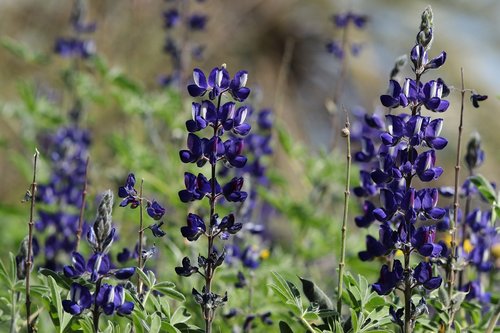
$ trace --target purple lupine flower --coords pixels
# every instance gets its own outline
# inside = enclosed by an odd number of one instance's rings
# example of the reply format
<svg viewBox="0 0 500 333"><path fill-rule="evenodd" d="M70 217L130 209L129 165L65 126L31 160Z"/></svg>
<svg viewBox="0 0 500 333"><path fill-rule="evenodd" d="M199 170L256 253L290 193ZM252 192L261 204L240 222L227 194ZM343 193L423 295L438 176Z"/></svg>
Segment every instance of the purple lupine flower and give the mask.
<svg viewBox="0 0 500 333"><path fill-rule="evenodd" d="M212 89L209 94L210 99L214 99L221 95L225 91L229 89L231 82L229 74L224 65L220 68L216 67L210 73L208 77L208 84Z"/></svg>
<svg viewBox="0 0 500 333"><path fill-rule="evenodd" d="M189 94L193 97L203 96L210 87L209 86L205 75L200 69L196 68L193 71L193 77L194 83L189 85L187 87Z"/></svg>
<svg viewBox="0 0 500 333"><path fill-rule="evenodd" d="M420 262L416 267L413 272L413 276L419 285L423 285L426 289L430 291L436 289L440 286L442 282L442 278L440 276L432 277L432 267L430 263L426 262Z"/></svg>
<svg viewBox="0 0 500 333"><path fill-rule="evenodd" d="M243 177L234 177L232 180L222 187L222 192L227 201L232 202L244 202L247 197L247 192L241 190L243 186L243 181L244 183Z"/></svg>
<svg viewBox="0 0 500 333"><path fill-rule="evenodd" d="M422 101L424 106L429 110L436 112L443 112L447 110L449 106L449 102L442 99L444 96L444 87L443 83L438 80L432 80L424 84L423 90L423 96Z"/></svg>
<svg viewBox="0 0 500 333"><path fill-rule="evenodd" d="M405 119L401 116L390 115L386 115L387 131L382 133L380 136L383 144L387 146L394 146L398 144L405 135Z"/></svg>
<svg viewBox="0 0 500 333"><path fill-rule="evenodd" d="M468 169L471 170L478 168L484 161L485 156L484 152L481 147L481 139L478 133L476 131L471 137L467 145L467 150L465 155L465 159Z"/></svg>
<svg viewBox="0 0 500 333"><path fill-rule="evenodd" d="M109 272L110 268L109 256L98 253L94 253L90 258L87 263L87 271L91 273L90 281L95 282L97 281L99 277L105 275Z"/></svg>
<svg viewBox="0 0 500 333"><path fill-rule="evenodd" d="M420 210L420 213L423 214L426 219L435 220L440 220L446 214L446 210L444 208L436 207L438 199L439 193L436 188L425 188L417 192L417 197L418 201L417 206L417 210Z"/></svg>
<svg viewBox="0 0 500 333"><path fill-rule="evenodd" d="M441 150L446 146L448 142L446 138L439 136L443 125L443 118L433 119L425 128L424 140L429 147L437 150Z"/></svg>
<svg viewBox="0 0 500 333"><path fill-rule="evenodd" d="M435 150L428 150L418 155L418 156L415 162L415 169L416 173L421 181L426 182L437 179L443 172L443 168L434 166L436 157L435 156Z"/></svg>
<svg viewBox="0 0 500 333"><path fill-rule="evenodd" d="M161 222L150 225L148 228L151 230L154 237L162 237L166 235L166 232L161 229L161 227L164 223L162 220Z"/></svg>
<svg viewBox="0 0 500 333"><path fill-rule="evenodd" d="M245 165L247 161L247 157L243 156L242 154L244 143L243 139L237 138L231 138L224 142L224 147L225 153L224 155L225 159L229 165L237 168L241 168Z"/></svg>
<svg viewBox="0 0 500 333"><path fill-rule="evenodd" d="M180 20L180 16L178 10L174 8L173 8L163 12L164 26L167 29L173 28L173 27L177 26Z"/></svg>
<svg viewBox="0 0 500 333"><path fill-rule="evenodd" d="M416 229L412 236L411 241L413 247L422 255L428 257L436 257L440 255L443 249L441 245L434 243L435 237L435 228L428 226L423 226Z"/></svg>
<svg viewBox="0 0 500 333"><path fill-rule="evenodd" d="M398 206L402 199L399 193L395 193L388 189L380 189L380 199L382 207L375 209L373 212L374 217L379 221L383 222L387 221L393 217L398 210Z"/></svg>
<svg viewBox="0 0 500 333"><path fill-rule="evenodd" d="M326 46L327 52L334 55L337 59L343 59L344 55L344 51L343 51L341 43L338 41L331 41L326 44Z"/></svg>
<svg viewBox="0 0 500 333"><path fill-rule="evenodd" d="M187 226L181 227L181 231L182 235L190 241L194 241L198 239L200 236L206 232L206 226L202 218L196 214L190 213L187 218Z"/></svg>
<svg viewBox="0 0 500 333"><path fill-rule="evenodd" d="M134 304L131 302L125 302L125 295L123 286L120 285L114 286L107 284L103 284L99 290L99 292L96 298L96 303L101 306L103 310L106 315L111 315L116 312L118 315L123 316L131 314L134 308Z"/></svg>
<svg viewBox="0 0 500 333"><path fill-rule="evenodd" d="M73 278L79 277L85 273L86 271L86 262L84 258L81 254L77 252L73 252L72 257L73 266L64 266L63 271L63 272L66 277Z"/></svg>
<svg viewBox="0 0 500 333"><path fill-rule="evenodd" d="M250 93L250 89L246 87L246 84L248 76L248 72L243 70L244 71L238 71L235 75L230 84L229 90L234 99L240 102L242 102L248 97Z"/></svg>
<svg viewBox="0 0 500 333"><path fill-rule="evenodd" d="M96 53L96 48L94 42L90 40L82 40L74 38L57 38L54 48L54 52L58 54L62 57L71 57L88 58Z"/></svg>
<svg viewBox="0 0 500 333"><path fill-rule="evenodd" d="M475 299L477 299L480 303L485 304L486 304L490 303L491 299L491 293L487 292L485 292L484 287L481 283L480 280L473 280L463 286L461 290L469 293L466 295L466 299L470 300Z"/></svg>
<svg viewBox="0 0 500 333"><path fill-rule="evenodd" d="M188 19L189 28L192 30L204 30L205 27L208 19L207 15L199 14L196 13L191 15Z"/></svg>
<svg viewBox="0 0 500 333"><path fill-rule="evenodd" d="M155 220L160 220L163 216L164 215L166 210L155 200L151 201L147 201L147 205L146 209L149 216L153 218Z"/></svg>
<svg viewBox="0 0 500 333"><path fill-rule="evenodd" d="M238 232L238 231L242 229L242 223L235 223L235 218L234 214L228 214L230 215L224 217L217 225L220 231L229 233L230 234L234 234Z"/></svg>
<svg viewBox="0 0 500 333"><path fill-rule="evenodd" d="M377 184L388 183L394 180L398 180L402 178L402 173L396 165L394 159L391 155L385 153L381 153L379 157L380 161L380 167L371 172L371 176L373 181Z"/></svg>
<svg viewBox="0 0 500 333"><path fill-rule="evenodd" d="M386 295L390 293L395 287L402 282L403 278L403 268L401 263L399 260L395 260L394 262L392 271L390 271L388 265L383 265L380 272L380 277L377 283L372 284L372 289L380 295Z"/></svg>
<svg viewBox="0 0 500 333"><path fill-rule="evenodd" d="M378 192L378 188L377 187L373 181L370 173L364 170L360 170L360 177L361 185L353 189L354 194L359 197L369 197L374 195Z"/></svg>
<svg viewBox="0 0 500 333"><path fill-rule="evenodd" d="M407 97L403 93L400 84L394 80L390 80L389 84L388 95L382 95L380 98L381 103L386 107L391 108L396 108L400 106L406 107L408 105L408 101Z"/></svg>
<svg viewBox="0 0 500 333"><path fill-rule="evenodd" d="M485 95L482 95L474 93L474 94L471 95L470 99L472 103L475 108L479 108L479 102L486 100L489 97Z"/></svg>
<svg viewBox="0 0 500 333"><path fill-rule="evenodd" d="M120 280L124 280L128 279L134 275L135 273L136 268L134 267L128 267L124 268L118 269L113 272L113 274L116 278Z"/></svg>
<svg viewBox="0 0 500 333"><path fill-rule="evenodd" d="M363 136L361 140L362 147L361 151L355 153L354 157L355 161L360 162L368 162L372 160L375 155L375 148L373 142L370 138Z"/></svg>
<svg viewBox="0 0 500 333"><path fill-rule="evenodd" d="M373 213L373 212L376 208L374 204L371 201L365 200L362 208L364 215L359 216L355 217L355 222L358 227L368 227L375 221L375 217Z"/></svg>
<svg viewBox="0 0 500 333"><path fill-rule="evenodd" d="M184 257L182 261L182 267L175 267L175 270L178 275L186 277L190 276L195 273L198 272L198 267L194 266L192 266L189 258L188 257Z"/></svg>
<svg viewBox="0 0 500 333"><path fill-rule="evenodd" d="M179 197L182 202L188 202L201 199L207 195L211 190L210 184L204 175L200 173L197 177L193 173L186 172L184 178L184 182L187 189L179 191Z"/></svg>
<svg viewBox="0 0 500 333"><path fill-rule="evenodd" d="M86 309L90 309L92 302L92 297L90 292L88 288L77 283L72 283L70 289L70 300L63 300L62 304L64 311L73 315L79 315Z"/></svg>
<svg viewBox="0 0 500 333"><path fill-rule="evenodd" d="M196 132L201 130L207 127L208 123L207 118L207 112L210 118L210 112L216 114L215 107L210 101L203 101L205 102L202 104L192 102L192 119L186 121L186 127L189 132Z"/></svg>
<svg viewBox="0 0 500 333"><path fill-rule="evenodd" d="M137 208L140 204L141 197L140 199L137 192L135 188L136 179L134 174L130 173L127 177L126 184L123 186L119 187L118 194L120 198L124 198L120 204L121 207L125 207L130 204L131 208Z"/></svg>
<svg viewBox="0 0 500 333"><path fill-rule="evenodd" d="M196 134L189 133L187 140L187 144L188 150L181 150L179 154L182 162L185 163L196 163L200 162L201 163L200 159L202 159L204 150L203 149L206 143L206 139L202 140Z"/></svg>

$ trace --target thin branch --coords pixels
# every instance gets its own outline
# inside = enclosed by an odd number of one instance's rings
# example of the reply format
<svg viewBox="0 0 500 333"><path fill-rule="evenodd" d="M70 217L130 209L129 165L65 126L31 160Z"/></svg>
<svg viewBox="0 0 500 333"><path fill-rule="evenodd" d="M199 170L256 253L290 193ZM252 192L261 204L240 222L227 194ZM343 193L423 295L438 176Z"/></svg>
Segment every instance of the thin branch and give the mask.
<svg viewBox="0 0 500 333"><path fill-rule="evenodd" d="M35 148L34 160L33 169L33 178L31 186L30 209L30 216L28 226L28 251L26 261L26 303L26 322L28 333L34 332L34 328L30 322L31 312L30 281L30 275L32 264L32 254L33 250L32 246L33 238L34 223L35 201L36 194L37 188L36 177L37 163L39 155L39 151Z"/></svg>
<svg viewBox="0 0 500 333"><path fill-rule="evenodd" d="M348 207L349 198L350 194L350 185L351 163L351 157L350 134L350 127L349 116L346 110L346 119L345 126L342 130L342 134L346 139L346 179L344 197L344 207L342 227L341 253L339 265L338 290L337 311L340 315L342 308L342 298L343 280L345 261L346 243L347 229Z"/></svg>
<svg viewBox="0 0 500 333"><path fill-rule="evenodd" d="M448 261L447 270L448 281L447 282L447 293L450 300L451 298L455 282L455 269L454 265L457 257L457 232L459 201L458 195L459 177L461 154L461 142L463 125L464 105L465 90L464 81L463 68L461 68L461 99L460 120L458 130L458 134L457 149L455 170L454 191L453 218L451 221L450 232L452 238L451 241L451 249L450 256ZM453 307L450 306L448 310L449 316L448 328L450 331L454 320L454 314Z"/></svg>

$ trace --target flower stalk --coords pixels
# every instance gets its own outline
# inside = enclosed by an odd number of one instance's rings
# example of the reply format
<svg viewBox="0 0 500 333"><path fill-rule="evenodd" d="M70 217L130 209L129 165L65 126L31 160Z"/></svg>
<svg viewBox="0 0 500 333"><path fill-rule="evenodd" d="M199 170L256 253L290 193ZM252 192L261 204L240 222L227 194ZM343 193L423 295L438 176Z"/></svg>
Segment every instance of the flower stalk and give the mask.
<svg viewBox="0 0 500 333"><path fill-rule="evenodd" d="M350 126L349 117L346 111L346 119L345 126L342 130L342 136L346 138L346 179L344 195L344 206L342 228L341 249L341 253L339 265L338 290L337 310L340 315L342 308L342 299L343 279L345 264L345 253L347 230L348 206L350 191L351 158L350 133Z"/></svg>
<svg viewBox="0 0 500 333"><path fill-rule="evenodd" d="M30 216L28 226L28 251L27 256L25 261L26 273L25 283L26 285L26 322L28 333L34 332L34 328L30 322L31 312L30 282L30 274L33 263L32 261L33 253L33 239L34 223L35 201L37 186L36 177L37 163L39 155L39 151L35 148L34 160L33 167L33 177L30 190Z"/></svg>

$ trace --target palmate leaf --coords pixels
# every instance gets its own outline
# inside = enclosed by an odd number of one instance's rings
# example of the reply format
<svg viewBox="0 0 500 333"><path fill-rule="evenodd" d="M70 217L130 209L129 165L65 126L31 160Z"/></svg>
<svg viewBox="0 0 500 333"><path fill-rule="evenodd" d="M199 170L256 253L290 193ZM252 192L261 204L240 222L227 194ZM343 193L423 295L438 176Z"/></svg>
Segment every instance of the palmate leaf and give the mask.
<svg viewBox="0 0 500 333"><path fill-rule="evenodd" d="M295 315L299 317L302 315L302 302L299 291L291 282L287 281L279 274L275 272L272 272L273 283L270 284L271 289L280 297L284 304L288 305L289 310Z"/></svg>

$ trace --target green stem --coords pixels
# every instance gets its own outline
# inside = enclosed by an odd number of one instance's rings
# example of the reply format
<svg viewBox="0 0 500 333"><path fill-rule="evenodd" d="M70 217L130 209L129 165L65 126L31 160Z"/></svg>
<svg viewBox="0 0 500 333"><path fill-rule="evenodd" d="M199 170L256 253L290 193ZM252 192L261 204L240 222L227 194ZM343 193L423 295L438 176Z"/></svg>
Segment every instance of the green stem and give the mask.
<svg viewBox="0 0 500 333"><path fill-rule="evenodd" d="M500 306L497 305L496 309L495 307L495 312L490 319L486 332L487 333L493 333L497 323L500 318Z"/></svg>
<svg viewBox="0 0 500 333"><path fill-rule="evenodd" d="M308 331L314 333L315 331L314 329L308 321L302 316L301 315L300 320L306 327Z"/></svg>
<svg viewBox="0 0 500 333"><path fill-rule="evenodd" d="M14 292L14 290L11 290L11 315L10 328L9 332L12 333L16 333L16 326L15 328L17 312L16 309L17 303L17 299L19 296L19 292Z"/></svg>
<svg viewBox="0 0 500 333"><path fill-rule="evenodd" d="M26 322L28 333L32 333L34 330L34 328L30 322L31 312L30 282L30 275L32 264L32 249L34 222L35 200L37 188L36 177L37 164L39 153L37 149L35 149L33 169L33 178L31 186L30 211L30 217L28 225L28 251L26 261Z"/></svg>
<svg viewBox="0 0 500 333"><path fill-rule="evenodd" d="M345 263L346 242L347 230L348 207L348 203L350 194L350 188L351 158L350 135L350 124L348 115L346 112L346 120L344 129L342 131L342 135L346 137L346 160L347 164L346 171L346 179L344 195L344 207L342 227L341 252L339 266L338 289L337 293L338 297L337 302L337 312L340 314L342 310L342 299L343 279Z"/></svg>

